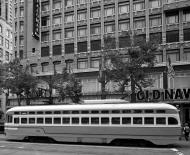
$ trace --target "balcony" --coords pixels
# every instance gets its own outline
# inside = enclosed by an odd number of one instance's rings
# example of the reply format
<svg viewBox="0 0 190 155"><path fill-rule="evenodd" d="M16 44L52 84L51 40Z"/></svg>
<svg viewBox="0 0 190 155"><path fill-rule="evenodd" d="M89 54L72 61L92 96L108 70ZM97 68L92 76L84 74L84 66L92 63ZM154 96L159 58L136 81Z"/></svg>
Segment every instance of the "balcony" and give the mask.
<svg viewBox="0 0 190 155"><path fill-rule="evenodd" d="M163 8L165 12L166 11L171 10L176 10L185 8L190 7L190 5L189 0L182 0L184 1L181 0L180 1L176 1L172 3L168 3L164 4Z"/></svg>

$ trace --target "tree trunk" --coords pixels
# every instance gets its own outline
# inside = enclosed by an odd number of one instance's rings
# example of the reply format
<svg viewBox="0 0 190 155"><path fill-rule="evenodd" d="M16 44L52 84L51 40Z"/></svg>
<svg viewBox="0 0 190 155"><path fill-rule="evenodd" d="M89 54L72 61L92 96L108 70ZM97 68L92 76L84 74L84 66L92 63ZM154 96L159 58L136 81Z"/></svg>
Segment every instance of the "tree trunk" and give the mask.
<svg viewBox="0 0 190 155"><path fill-rule="evenodd" d="M136 102L136 98L135 87L135 82L132 74L131 77L131 103L135 103Z"/></svg>

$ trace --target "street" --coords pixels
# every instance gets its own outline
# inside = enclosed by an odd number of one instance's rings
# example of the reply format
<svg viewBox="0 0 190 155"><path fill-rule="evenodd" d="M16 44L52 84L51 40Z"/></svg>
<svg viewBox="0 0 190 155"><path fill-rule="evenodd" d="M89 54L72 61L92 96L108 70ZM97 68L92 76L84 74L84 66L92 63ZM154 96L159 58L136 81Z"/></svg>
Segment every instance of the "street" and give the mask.
<svg viewBox="0 0 190 155"><path fill-rule="evenodd" d="M177 144L173 147L136 147L122 147L110 146L90 145L68 144L64 144L50 143L52 144L44 143L32 143L24 142L6 141L6 140L4 135L0 135L0 155L6 155L10 154L19 155L189 155L190 153L190 142L185 142L187 141L182 140Z"/></svg>

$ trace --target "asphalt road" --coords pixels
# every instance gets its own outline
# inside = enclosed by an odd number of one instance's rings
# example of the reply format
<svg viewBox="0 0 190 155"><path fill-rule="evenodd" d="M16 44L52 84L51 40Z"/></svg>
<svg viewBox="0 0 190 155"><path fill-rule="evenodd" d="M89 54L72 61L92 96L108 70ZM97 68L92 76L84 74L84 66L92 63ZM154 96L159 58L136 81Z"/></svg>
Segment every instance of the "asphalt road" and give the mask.
<svg viewBox="0 0 190 155"><path fill-rule="evenodd" d="M169 147L151 147L147 148L143 147L122 147L110 146L88 145L67 144L45 143L32 143L24 142L6 141L5 137L4 135L0 135L0 155L13 155L11 154L18 155L189 155L190 153L190 141L187 142L183 140L179 141L179 143L173 146Z"/></svg>

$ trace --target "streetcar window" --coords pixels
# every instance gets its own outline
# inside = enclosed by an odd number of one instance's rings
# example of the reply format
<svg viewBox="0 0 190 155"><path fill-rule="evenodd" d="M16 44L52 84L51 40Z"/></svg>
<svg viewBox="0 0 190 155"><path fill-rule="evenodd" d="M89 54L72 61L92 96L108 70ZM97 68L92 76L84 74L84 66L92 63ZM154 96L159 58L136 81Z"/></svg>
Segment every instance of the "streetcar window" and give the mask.
<svg viewBox="0 0 190 155"><path fill-rule="evenodd" d="M52 118L48 117L46 118L45 119L45 124L52 124Z"/></svg>
<svg viewBox="0 0 190 155"><path fill-rule="evenodd" d="M43 124L44 123L44 119L41 117L42 118L37 118L37 124Z"/></svg>
<svg viewBox="0 0 190 155"><path fill-rule="evenodd" d="M26 115L28 113L26 112L21 112L21 115Z"/></svg>
<svg viewBox="0 0 190 155"><path fill-rule="evenodd" d="M133 113L142 113L142 110L134 110Z"/></svg>
<svg viewBox="0 0 190 155"><path fill-rule="evenodd" d="M112 110L113 115L114 114L116 114L120 113L120 110Z"/></svg>
<svg viewBox="0 0 190 155"><path fill-rule="evenodd" d="M45 114L52 114L52 111L45 111Z"/></svg>
<svg viewBox="0 0 190 155"><path fill-rule="evenodd" d="M15 124L19 124L19 118L17 116L15 119L14 117L14 122Z"/></svg>
<svg viewBox="0 0 190 155"><path fill-rule="evenodd" d="M77 117L73 117L72 120L72 124L79 124L79 118Z"/></svg>
<svg viewBox="0 0 190 155"><path fill-rule="evenodd" d="M65 124L69 124L70 122L70 118L68 117L63 117L62 119L62 123Z"/></svg>
<svg viewBox="0 0 190 155"><path fill-rule="evenodd" d="M43 114L43 111L37 111L37 114Z"/></svg>
<svg viewBox="0 0 190 155"><path fill-rule="evenodd" d="M82 114L88 114L90 112L88 111L84 110L86 111L81 111Z"/></svg>
<svg viewBox="0 0 190 155"><path fill-rule="evenodd" d="M63 114L70 114L70 111L62 111Z"/></svg>
<svg viewBox="0 0 190 155"><path fill-rule="evenodd" d="M152 117L145 117L144 120L144 124L154 124L154 118Z"/></svg>
<svg viewBox="0 0 190 155"><path fill-rule="evenodd" d="M122 124L131 124L131 118L129 117L122 117Z"/></svg>
<svg viewBox="0 0 190 155"><path fill-rule="evenodd" d="M131 110L122 110L122 113L131 113Z"/></svg>
<svg viewBox="0 0 190 155"><path fill-rule="evenodd" d="M163 125L167 124L166 123L166 118L164 117L157 117L156 120L156 124Z"/></svg>
<svg viewBox="0 0 190 155"><path fill-rule="evenodd" d="M72 111L72 114L79 114L79 111Z"/></svg>
<svg viewBox="0 0 190 155"><path fill-rule="evenodd" d="M100 112L96 110L92 110L91 113L94 114L98 114Z"/></svg>
<svg viewBox="0 0 190 155"><path fill-rule="evenodd" d="M112 121L111 119L112 124L120 124L120 117L112 117Z"/></svg>
<svg viewBox="0 0 190 155"><path fill-rule="evenodd" d="M99 124L99 118L97 117L92 117L91 120L91 124Z"/></svg>
<svg viewBox="0 0 190 155"><path fill-rule="evenodd" d="M6 118L7 123L12 123L12 116L11 115L7 115L7 120Z"/></svg>
<svg viewBox="0 0 190 155"><path fill-rule="evenodd" d="M108 114L110 112L107 110L102 110L101 113L104 114Z"/></svg>
<svg viewBox="0 0 190 155"><path fill-rule="evenodd" d="M29 118L29 124L35 124L35 118Z"/></svg>
<svg viewBox="0 0 190 155"><path fill-rule="evenodd" d="M134 117L133 120L133 124L142 124L142 118L140 117Z"/></svg>
<svg viewBox="0 0 190 155"><path fill-rule="evenodd" d="M156 110L156 113L165 113L165 110Z"/></svg>
<svg viewBox="0 0 190 155"><path fill-rule="evenodd" d="M101 124L109 124L109 117L102 117L101 120Z"/></svg>
<svg viewBox="0 0 190 155"><path fill-rule="evenodd" d="M19 112L14 112L15 115L19 115L21 113Z"/></svg>
<svg viewBox="0 0 190 155"><path fill-rule="evenodd" d="M61 114L61 111L54 111L54 114Z"/></svg>
<svg viewBox="0 0 190 155"><path fill-rule="evenodd" d="M150 109L146 110L145 109L145 113L154 113L154 110L148 110Z"/></svg>
<svg viewBox="0 0 190 155"><path fill-rule="evenodd" d="M34 111L30 111L29 114L35 114L35 112Z"/></svg>
<svg viewBox="0 0 190 155"><path fill-rule="evenodd" d="M27 124L27 118L21 118L21 124Z"/></svg>
<svg viewBox="0 0 190 155"><path fill-rule="evenodd" d="M178 123L177 119L172 117L168 117L168 125L177 125Z"/></svg>
<svg viewBox="0 0 190 155"><path fill-rule="evenodd" d="M89 124L89 118L88 117L84 117L82 118L81 119L81 123L84 124Z"/></svg>
<svg viewBox="0 0 190 155"><path fill-rule="evenodd" d="M54 124L61 124L61 118L59 117L55 117L54 120Z"/></svg>

